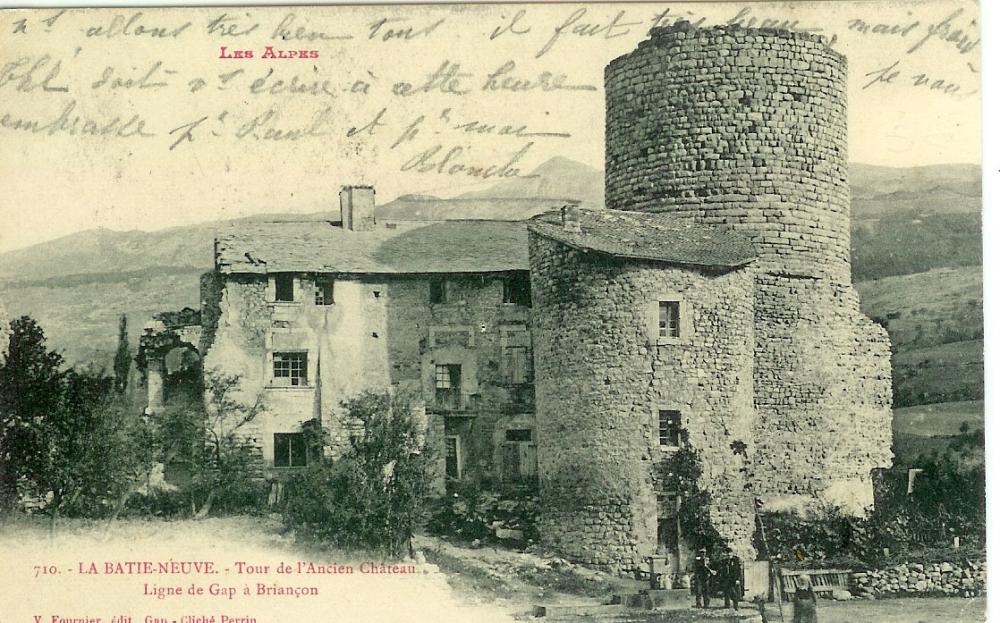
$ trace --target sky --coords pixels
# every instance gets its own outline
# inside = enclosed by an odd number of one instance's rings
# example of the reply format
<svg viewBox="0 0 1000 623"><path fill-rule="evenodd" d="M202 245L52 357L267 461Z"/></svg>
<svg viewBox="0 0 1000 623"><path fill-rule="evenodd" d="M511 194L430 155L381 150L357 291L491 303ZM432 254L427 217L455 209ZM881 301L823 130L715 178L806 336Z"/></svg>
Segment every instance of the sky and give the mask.
<svg viewBox="0 0 1000 623"><path fill-rule="evenodd" d="M0 16L0 181L0 253L95 227L150 230L266 212L295 213L337 209L339 187L352 183L374 184L380 203L409 192L447 196L496 184L498 171L527 173L555 155L602 167L605 64L643 41L650 26L684 18L712 24L774 25L824 34L848 59L849 160L898 167L981 162L980 54L977 4L963 0L917 2L680 3L557 5L293 7L4 11Z"/></svg>

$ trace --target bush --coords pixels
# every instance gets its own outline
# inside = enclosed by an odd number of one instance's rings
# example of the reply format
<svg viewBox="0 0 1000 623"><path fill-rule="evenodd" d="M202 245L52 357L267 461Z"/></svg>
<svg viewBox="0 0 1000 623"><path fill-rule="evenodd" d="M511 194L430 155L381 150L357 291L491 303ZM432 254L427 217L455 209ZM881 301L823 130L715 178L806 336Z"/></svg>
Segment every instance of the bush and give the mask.
<svg viewBox="0 0 1000 623"><path fill-rule="evenodd" d="M156 490L143 495L134 495L128 501L122 515L129 517L153 517L169 519L187 516L191 511L191 503L190 498L186 492L179 490Z"/></svg>
<svg viewBox="0 0 1000 623"><path fill-rule="evenodd" d="M536 490L522 488L505 490L501 492L482 490L474 483L455 482L449 488L449 494L435 502L428 526L429 532L442 536L449 536L467 540L492 538L497 528L522 530L525 540L534 541L538 539L537 522L539 511L539 502Z"/></svg>
<svg viewBox="0 0 1000 623"><path fill-rule="evenodd" d="M908 467L897 466L879 473L875 479L875 506L865 518L846 517L830 506L807 518L791 513L763 513L761 517L770 552L785 564L810 567L839 566L874 566L919 560L923 562L952 561L959 557L979 558L985 543L985 473L983 465L963 460L963 444L974 445L978 439L971 432L966 439L961 437L948 452L922 457L911 466L924 471L917 476L912 492L908 493L909 481ZM962 546L957 549L952 546L956 536L961 538ZM761 533L758 529L757 546L762 549Z"/></svg>
<svg viewBox="0 0 1000 623"><path fill-rule="evenodd" d="M21 496L21 507L45 511L54 520L60 514L90 517L115 516L123 507L136 484L148 470L152 457L151 436L121 396L114 379L99 369L62 369L63 357L47 348L44 332L34 320L25 316L12 322L8 356L0 368L0 510L12 508Z"/></svg>
<svg viewBox="0 0 1000 623"><path fill-rule="evenodd" d="M288 481L282 515L286 524L305 536L340 547L372 549L397 557L407 547L416 528L423 523L430 494L433 464L425 439L425 433L407 397L393 396L387 393L367 392L344 403L347 418L358 423L359 433L353 437L346 453L337 460L321 459Z"/></svg>
<svg viewBox="0 0 1000 623"><path fill-rule="evenodd" d="M760 521L755 537L755 545L760 552L764 552L762 536L766 535L767 549L773 558L785 565L815 568L850 566L858 566L870 549L866 520L845 516L833 507L824 507L808 516L803 516L795 512L768 512L760 514ZM760 528L761 523L764 528L763 535Z"/></svg>
<svg viewBox="0 0 1000 623"><path fill-rule="evenodd" d="M237 400L240 386L240 377L211 370L206 373L204 387L198 386L189 394L175 399L155 418L157 443L162 463L185 472L189 477L181 486L181 495L185 496L191 513L197 517L260 512L266 501L268 489L260 474L261 457L258 450L246 441L243 428L251 423L263 409L262 396L258 395L253 403L245 404ZM206 399L200 399L203 389Z"/></svg>

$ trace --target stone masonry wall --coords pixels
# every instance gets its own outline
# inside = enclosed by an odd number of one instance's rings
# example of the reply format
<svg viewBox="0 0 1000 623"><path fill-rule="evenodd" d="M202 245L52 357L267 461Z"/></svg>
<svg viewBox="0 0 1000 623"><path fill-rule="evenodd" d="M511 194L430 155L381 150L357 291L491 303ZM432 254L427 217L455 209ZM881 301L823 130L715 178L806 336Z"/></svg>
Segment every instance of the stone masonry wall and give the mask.
<svg viewBox="0 0 1000 623"><path fill-rule="evenodd" d="M755 304L756 330L754 392L757 415L756 491L780 507L784 496L813 495L858 515L873 502L871 469L891 464L891 379L889 341L884 329L860 313L854 288L812 278L795 278L765 273L757 276Z"/></svg>
<svg viewBox="0 0 1000 623"><path fill-rule="evenodd" d="M503 303L502 276L448 276L448 303L431 305L429 276L381 277L328 275L334 279L334 305L320 306L313 304L313 275L297 275L295 302L272 302L267 277L227 275L216 289L208 277L202 281L213 336L204 368L242 377L239 401L250 406L261 395L266 410L243 429L243 436L257 446L268 463L273 455L273 433L298 431L301 423L317 417L324 422L336 448L345 448L356 424L345 420L340 403L366 389L383 390L393 387L416 394L434 413L434 363L462 364L463 410L438 413L429 418L435 440L452 433L462 437L464 474L476 478L497 474L493 437L509 422L533 419L533 401L515 399L515 390L503 381L502 346L504 331L519 329L530 332L530 307ZM308 386L299 387L272 386L269 353L285 350L308 352Z"/></svg>
<svg viewBox="0 0 1000 623"><path fill-rule="evenodd" d="M506 331L521 330L531 332L531 307L503 302L503 274L479 275L440 275L447 283L447 299L445 303L430 304L430 276L418 275L388 280L387 336L391 378L394 385L415 389L443 424L442 434L456 435L462 440L462 477L475 480L488 479L500 476L495 440L495 432L524 419L533 420L534 408L531 392L520 391L507 382L503 362L503 337ZM434 402L434 371L437 364L458 364L462 366L462 409L452 411L437 408Z"/></svg>
<svg viewBox="0 0 1000 623"><path fill-rule="evenodd" d="M952 562L912 562L852 573L850 580L850 589L853 594L870 599L898 597L929 596L942 595L968 597L975 597L984 593L986 588L986 561L952 560Z"/></svg>
<svg viewBox="0 0 1000 623"><path fill-rule="evenodd" d="M775 30L732 27L699 28L682 23L655 30L635 51L612 61L606 69L606 199L608 207L628 210L665 211L703 223L735 228L750 235L758 250L755 302L754 401L759 413L756 428L755 488L780 506L785 496L820 496L856 513L872 500L870 469L890 464L891 383L888 336L863 315L850 282L850 232L846 150L846 60L816 35Z"/></svg>
<svg viewBox="0 0 1000 623"><path fill-rule="evenodd" d="M709 224L726 224L749 233L760 248L762 268L849 280L849 192L846 163L846 60L815 35L782 31L736 28L696 28L680 22L668 28L656 28L636 50L611 62L606 69L606 205L613 209L670 211Z"/></svg>
<svg viewBox="0 0 1000 623"><path fill-rule="evenodd" d="M670 452L659 445L658 409L678 409L691 443L703 458L703 487L712 490L715 506L710 511L721 534L747 559L751 559L752 505L744 493L739 461L729 446L738 439L753 446L752 370L753 330L752 272L742 270L716 275L659 264L628 262L575 250L533 232L529 240L535 323L536 399L542 512L539 529L544 542L572 560L625 571L656 550L656 467ZM662 296L676 297L682 304L682 332L676 342L661 343L654 331L657 305Z"/></svg>
<svg viewBox="0 0 1000 623"><path fill-rule="evenodd" d="M335 447L346 447L351 424L341 421L340 401L369 388L375 389L389 387L389 370L385 342L374 336L384 333L386 320L381 301L372 293L383 284L358 281L337 282L337 305L317 306L313 304L312 280L303 277L296 280L295 302L273 302L266 277L227 276L218 306L219 312L215 338L204 359L205 372L240 376L239 392L234 398L248 406L260 400L264 410L251 422L241 429L241 436L259 448L268 465L273 459L273 434L298 431L302 423L318 417L328 427ZM278 386L272 382L272 353L283 351L305 351L307 355L307 384L303 386Z"/></svg>

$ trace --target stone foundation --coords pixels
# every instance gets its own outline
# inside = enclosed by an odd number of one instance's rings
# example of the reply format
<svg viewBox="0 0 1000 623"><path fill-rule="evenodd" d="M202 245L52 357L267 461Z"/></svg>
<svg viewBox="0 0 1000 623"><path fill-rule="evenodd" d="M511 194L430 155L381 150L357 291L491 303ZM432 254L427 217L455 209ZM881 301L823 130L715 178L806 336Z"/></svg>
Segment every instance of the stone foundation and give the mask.
<svg viewBox="0 0 1000 623"><path fill-rule="evenodd" d="M948 596L975 597L984 593L986 586L986 561L974 561L962 560L950 562L913 562L853 573L850 578L850 589L853 594L867 598L884 598L943 595Z"/></svg>

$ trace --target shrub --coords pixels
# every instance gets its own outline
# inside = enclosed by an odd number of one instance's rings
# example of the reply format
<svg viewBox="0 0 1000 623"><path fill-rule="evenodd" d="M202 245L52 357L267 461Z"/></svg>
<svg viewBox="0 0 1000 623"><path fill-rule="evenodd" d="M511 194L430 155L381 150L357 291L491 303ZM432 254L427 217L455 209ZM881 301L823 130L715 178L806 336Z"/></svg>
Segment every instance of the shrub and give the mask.
<svg viewBox="0 0 1000 623"><path fill-rule="evenodd" d="M157 440L162 462L169 467L179 469L189 475L190 479L181 485L182 495L186 496L192 513L198 517L216 514L254 513L260 511L266 500L267 486L260 477L260 456L258 450L247 442L243 430L263 410L263 398L258 394L252 404L244 404L237 399L240 388L240 377L209 370L205 376L204 390L205 400L201 398L201 384L192 394L175 399L155 419Z"/></svg>
<svg viewBox="0 0 1000 623"><path fill-rule="evenodd" d="M21 495L23 507L47 512L53 520L60 514L95 517L114 516L120 511L137 482L149 468L152 453L150 436L116 389L115 380L100 370L62 369L63 360L59 354L48 350L43 330L34 320L25 316L12 322L8 356L0 368L0 510L10 509Z"/></svg>
<svg viewBox="0 0 1000 623"><path fill-rule="evenodd" d="M468 540L492 538L496 528L503 528L521 530L525 540L534 541L538 539L537 522L539 511L538 493L532 488L514 488L501 491L481 490L476 483L457 482L450 485L448 494L435 502L428 528L431 533L443 536L450 536Z"/></svg>
<svg viewBox="0 0 1000 623"><path fill-rule="evenodd" d="M394 556L400 555L418 526L423 523L431 490L432 464L422 424L416 417L408 397L375 392L367 392L343 404L348 419L359 423L359 433L352 437L349 448L339 460L321 459L288 481L282 515L286 524L305 536L340 547L373 549Z"/></svg>
<svg viewBox="0 0 1000 623"><path fill-rule="evenodd" d="M806 516L793 512L764 512L759 515L760 521L755 537L755 545L759 551L764 551L762 537L766 535L768 550L773 558L791 566L820 567L856 566L870 549L866 520L848 517L839 512L835 507L826 506ZM764 530L762 535L761 524Z"/></svg>

